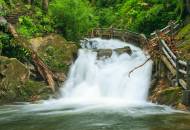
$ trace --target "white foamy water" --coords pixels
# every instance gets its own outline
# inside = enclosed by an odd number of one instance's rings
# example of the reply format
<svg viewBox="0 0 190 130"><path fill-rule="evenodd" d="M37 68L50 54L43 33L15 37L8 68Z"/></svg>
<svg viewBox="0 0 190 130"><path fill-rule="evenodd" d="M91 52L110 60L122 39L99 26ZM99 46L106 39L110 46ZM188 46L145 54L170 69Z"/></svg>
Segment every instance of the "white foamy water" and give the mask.
<svg viewBox="0 0 190 130"><path fill-rule="evenodd" d="M72 65L68 79L61 89L62 98L68 99L72 99L88 101L93 102L91 101L98 102L123 102L126 104L136 104L140 103L141 104L146 102L148 91L150 85L150 81L152 68L152 62L150 61L143 66L137 69L130 74L129 74L131 70L140 65L144 63L149 57L149 56L144 53L141 49L132 45L122 42L118 40L105 40L97 38L88 40L91 41L86 44L82 44L83 48L79 50L78 57L74 64ZM126 46L129 46L132 50L132 56L126 53L119 55L114 51L110 58L106 58L98 59L97 57L97 53L92 51L92 49L111 49L122 48Z"/></svg>

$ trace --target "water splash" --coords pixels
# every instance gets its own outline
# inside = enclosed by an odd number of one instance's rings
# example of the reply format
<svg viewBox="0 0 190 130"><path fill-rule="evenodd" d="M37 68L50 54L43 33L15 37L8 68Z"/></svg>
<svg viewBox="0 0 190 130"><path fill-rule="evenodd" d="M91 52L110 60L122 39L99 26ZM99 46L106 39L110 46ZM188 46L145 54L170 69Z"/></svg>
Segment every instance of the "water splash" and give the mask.
<svg viewBox="0 0 190 130"><path fill-rule="evenodd" d="M134 46L123 42L118 40L105 40L98 38L89 39L87 43L82 44L82 49L79 50L78 58L72 66L70 72L68 79L61 89L62 98L67 98L92 102L92 101L96 102L100 101L101 102L122 102L130 104L136 104L140 103L141 104L146 102L148 91L150 85L150 81L152 68L152 62L150 61L146 64L140 68L136 70L129 77L129 72L138 66L144 63L149 57L149 56L144 53L140 48ZM106 58L98 59L96 52L92 51L92 49L111 49L122 48L128 45L132 50L132 56L126 53L119 55L114 51L110 58Z"/></svg>

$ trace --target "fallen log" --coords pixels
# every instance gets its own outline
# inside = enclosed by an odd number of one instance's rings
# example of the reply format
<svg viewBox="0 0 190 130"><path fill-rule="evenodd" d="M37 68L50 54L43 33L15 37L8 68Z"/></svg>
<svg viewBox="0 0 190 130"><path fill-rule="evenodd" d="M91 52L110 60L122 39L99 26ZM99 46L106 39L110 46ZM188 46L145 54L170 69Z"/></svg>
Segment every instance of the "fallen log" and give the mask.
<svg viewBox="0 0 190 130"><path fill-rule="evenodd" d="M38 71L43 78L45 80L46 80L49 86L52 90L54 93L55 91L55 86L54 75L51 70L48 69L48 68L44 63L39 57L36 52L33 51L31 55L32 55L32 59L34 63L37 68Z"/></svg>

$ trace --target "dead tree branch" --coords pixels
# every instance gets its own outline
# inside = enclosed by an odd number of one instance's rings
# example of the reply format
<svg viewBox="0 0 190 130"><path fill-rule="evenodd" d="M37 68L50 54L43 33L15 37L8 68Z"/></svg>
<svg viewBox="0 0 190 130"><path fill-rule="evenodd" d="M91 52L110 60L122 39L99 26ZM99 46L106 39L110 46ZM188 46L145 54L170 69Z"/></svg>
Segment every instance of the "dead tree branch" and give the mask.
<svg viewBox="0 0 190 130"><path fill-rule="evenodd" d="M130 71L128 76L130 77L131 73L132 73L136 70L140 68L146 64L151 58L148 58L144 63L136 67L132 70Z"/></svg>

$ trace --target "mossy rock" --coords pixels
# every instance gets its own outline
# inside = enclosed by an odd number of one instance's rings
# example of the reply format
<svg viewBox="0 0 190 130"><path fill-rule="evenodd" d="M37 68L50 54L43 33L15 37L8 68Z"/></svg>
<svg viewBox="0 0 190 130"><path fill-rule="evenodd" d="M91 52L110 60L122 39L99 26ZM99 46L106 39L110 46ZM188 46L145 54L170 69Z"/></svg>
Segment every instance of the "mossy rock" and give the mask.
<svg viewBox="0 0 190 130"><path fill-rule="evenodd" d="M181 102L182 95L181 88L177 87L169 87L171 88L167 88L159 92L159 93L156 98L158 99L156 99L159 104L171 105L173 106Z"/></svg>
<svg viewBox="0 0 190 130"><path fill-rule="evenodd" d="M19 98L21 98L18 100L29 101L34 101L44 99L48 99L49 97L52 93L51 89L46 86L48 85L44 82L29 80L27 82L23 84L23 88L19 90L18 97Z"/></svg>
<svg viewBox="0 0 190 130"><path fill-rule="evenodd" d="M45 82L35 81L30 80L29 78L30 72L28 68L23 64L21 62L14 58L9 58L1 56L0 57L0 104L25 101L33 101L43 99L47 99L52 92L47 86Z"/></svg>
<svg viewBox="0 0 190 130"><path fill-rule="evenodd" d="M56 72L60 72L67 73L69 69L69 67L72 63L74 59L74 55L78 54L77 53L78 48L76 44L76 43L66 41L62 36L56 34L52 34L45 37L40 37L29 40L33 48L42 59L48 66L52 71Z"/></svg>
<svg viewBox="0 0 190 130"><path fill-rule="evenodd" d="M11 89L10 89L7 91L3 91L1 90L0 100L0 104L5 104L15 102L31 102L39 100L44 100L49 98L49 97L52 93L52 91L47 87L46 83L37 81L28 80L28 81L22 84L18 85L12 85Z"/></svg>
<svg viewBox="0 0 190 130"><path fill-rule="evenodd" d="M0 56L0 73L1 77L0 82L0 86L5 86L7 84L12 82L16 84L16 83L20 82L24 82L28 80L29 78L29 70L26 66L16 59L14 58L9 58L2 56Z"/></svg>
<svg viewBox="0 0 190 130"><path fill-rule="evenodd" d="M0 57L0 99L2 99L6 98L7 100L11 100L17 97L17 92L16 90L23 84L29 80L29 70L26 66L16 59L14 58L9 58L1 56Z"/></svg>

